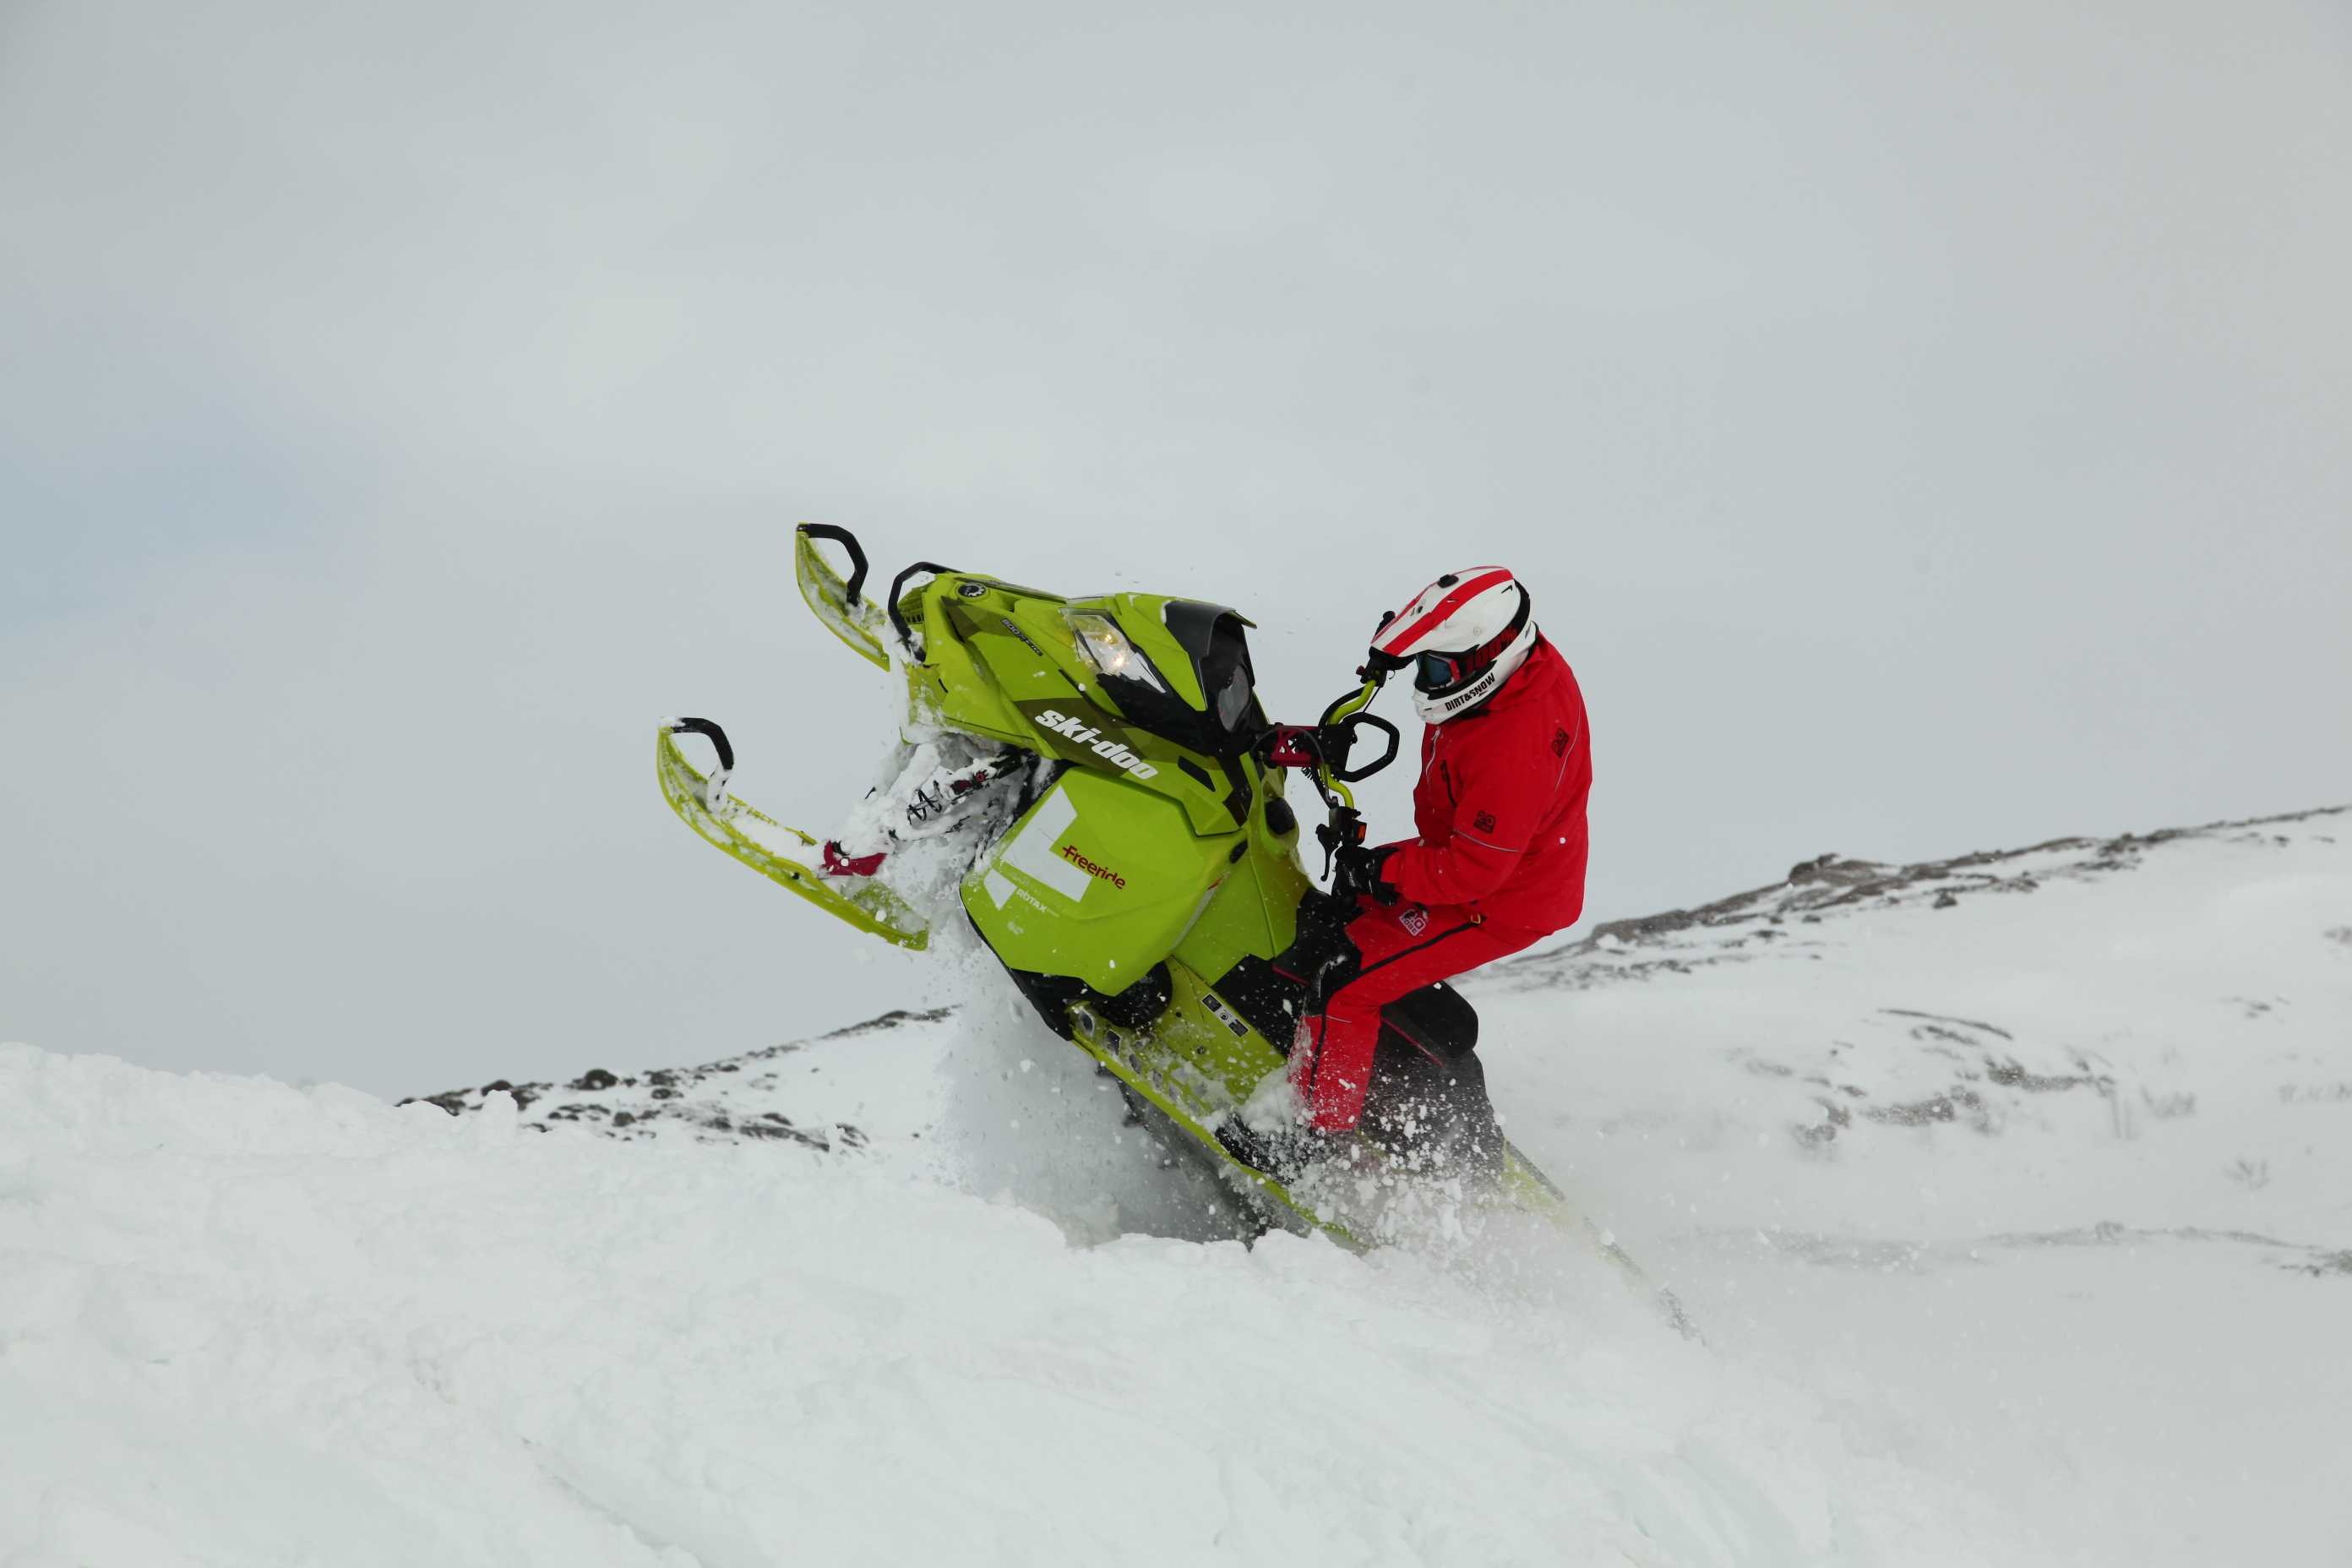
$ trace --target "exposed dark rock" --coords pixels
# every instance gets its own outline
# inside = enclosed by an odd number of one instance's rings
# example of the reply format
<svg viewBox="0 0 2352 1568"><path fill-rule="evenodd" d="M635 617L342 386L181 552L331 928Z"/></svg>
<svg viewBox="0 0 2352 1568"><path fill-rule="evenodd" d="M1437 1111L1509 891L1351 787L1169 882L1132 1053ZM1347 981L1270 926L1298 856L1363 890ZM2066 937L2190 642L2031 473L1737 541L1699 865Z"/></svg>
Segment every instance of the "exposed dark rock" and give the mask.
<svg viewBox="0 0 2352 1568"><path fill-rule="evenodd" d="M1757 931L1734 933L1721 946L1788 921L1818 925L1825 916L1919 900L1932 908L1952 908L1965 893L2031 894L2053 877L2083 878L2130 870L2155 847L2187 838L2228 837L2268 841L2278 837L2243 831L2352 814L2352 806L2342 806L2110 838L2067 837L2011 851L1981 851L1944 860L1901 866L1823 855L1793 866L1784 881L1696 907L1599 924L1580 942L1497 963L1495 978L1538 984L1586 984L1594 977L1621 978L1654 970L1685 973L1693 963L1738 962L1745 955L1725 952L1691 956L1654 951L1678 945L1663 940L1688 931L1756 924ZM1624 950L1647 947L1651 953L1629 953Z"/></svg>
<svg viewBox="0 0 2352 1568"><path fill-rule="evenodd" d="M626 1079L597 1068L565 1084L494 1082L478 1089L455 1089L425 1100L452 1114L473 1114L490 1092L509 1091L521 1110L572 1093L607 1096L600 1100L563 1100L526 1117L523 1126L544 1132L558 1122L590 1127L608 1135L643 1138L648 1122L683 1123L703 1136L791 1142L819 1152L840 1154L867 1148L871 1139L861 1128L845 1123L806 1128L779 1111L748 1110L741 1097L773 1090L775 1076L744 1077L744 1063L765 1064L814 1042L793 1042L698 1067L657 1069ZM900 1009L820 1037L834 1040L945 1019L954 1009L945 1007L917 1012Z"/></svg>

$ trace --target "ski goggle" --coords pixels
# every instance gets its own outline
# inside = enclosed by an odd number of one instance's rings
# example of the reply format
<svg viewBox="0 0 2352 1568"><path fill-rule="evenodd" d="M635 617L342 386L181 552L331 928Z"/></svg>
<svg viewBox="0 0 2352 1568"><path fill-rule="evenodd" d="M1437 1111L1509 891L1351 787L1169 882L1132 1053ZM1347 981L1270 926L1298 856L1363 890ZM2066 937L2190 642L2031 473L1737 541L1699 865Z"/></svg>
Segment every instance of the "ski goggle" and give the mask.
<svg viewBox="0 0 2352 1568"><path fill-rule="evenodd" d="M1415 657L1414 686L1423 692L1437 693L1465 680L1492 660L1490 648L1481 648L1455 653L1423 652Z"/></svg>

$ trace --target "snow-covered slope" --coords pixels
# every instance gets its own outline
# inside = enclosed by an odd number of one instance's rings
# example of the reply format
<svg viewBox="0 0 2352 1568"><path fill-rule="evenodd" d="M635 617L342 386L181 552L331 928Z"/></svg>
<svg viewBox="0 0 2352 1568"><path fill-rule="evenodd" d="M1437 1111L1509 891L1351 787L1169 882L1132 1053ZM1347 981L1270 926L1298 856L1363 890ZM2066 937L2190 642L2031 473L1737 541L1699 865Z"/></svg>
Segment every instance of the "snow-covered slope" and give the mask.
<svg viewBox="0 0 2352 1568"><path fill-rule="evenodd" d="M1796 868L1788 883L1705 909L1605 928L1570 948L1503 966L1473 989L1489 1029L1482 1052L1515 1140L1669 1278L1726 1354L1819 1392L1862 1447L1990 1489L2063 1540L2124 1563L2341 1563L2352 1555L2352 810L2149 836L2078 841L1901 869L1829 858Z"/></svg>
<svg viewBox="0 0 2352 1568"><path fill-rule="evenodd" d="M1804 1398L1655 1331L1609 1279L1568 1272L1546 1293L1482 1291L1475 1277L1399 1253L1367 1259L1278 1234L1255 1248L1137 1236L1083 1248L1038 1215L788 1140L607 1139L574 1127L531 1134L501 1090L474 1117L245 1079L178 1078L16 1048L1 1054L0 1533L11 1568L145 1568L179 1563L602 1564L1265 1563L1732 1563L2030 1561L1976 1505L1912 1474L1848 1454ZM921 1026L844 1043L913 1051Z"/></svg>
<svg viewBox="0 0 2352 1568"><path fill-rule="evenodd" d="M1658 1328L1588 1256L1525 1233L1361 1258L1280 1234L1255 1242L1216 1184L1127 1122L1118 1098L981 969L969 1004L665 1075L476 1088L397 1109L359 1095L0 1048L0 1563L10 1568L194 1563L2342 1563L2352 1530L2337 1481L2352 1458L2352 854L2341 813L1896 869L1825 858L1779 887L1524 958L1475 982L1491 1086L1513 1138L1684 1296L1708 1336L1693 1347Z"/></svg>

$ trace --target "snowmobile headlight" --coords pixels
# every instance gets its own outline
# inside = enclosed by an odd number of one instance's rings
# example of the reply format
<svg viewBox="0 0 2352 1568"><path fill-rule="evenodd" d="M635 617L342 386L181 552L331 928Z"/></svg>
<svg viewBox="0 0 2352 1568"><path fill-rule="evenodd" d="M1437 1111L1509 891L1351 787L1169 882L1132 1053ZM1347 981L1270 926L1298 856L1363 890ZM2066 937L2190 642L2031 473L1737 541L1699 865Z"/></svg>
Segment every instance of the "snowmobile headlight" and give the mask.
<svg viewBox="0 0 2352 1568"><path fill-rule="evenodd" d="M1078 650L1100 674L1135 680L1162 692L1166 689L1148 661L1129 642L1113 621L1098 613L1071 612L1065 616L1076 636Z"/></svg>

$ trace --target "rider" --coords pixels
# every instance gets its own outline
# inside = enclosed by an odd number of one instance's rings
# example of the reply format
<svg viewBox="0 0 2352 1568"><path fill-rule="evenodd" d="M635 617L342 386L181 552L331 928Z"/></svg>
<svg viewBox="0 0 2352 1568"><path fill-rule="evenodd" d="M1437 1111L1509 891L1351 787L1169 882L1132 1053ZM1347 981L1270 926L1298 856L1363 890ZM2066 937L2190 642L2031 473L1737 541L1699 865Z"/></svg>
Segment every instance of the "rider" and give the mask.
<svg viewBox="0 0 2352 1568"><path fill-rule="evenodd" d="M1370 848L1344 844L1335 853L1331 891L1361 910L1346 932L1362 957L1357 975L1328 997L1321 1012L1300 1018L1288 1067L1307 1123L1324 1132L1351 1130L1362 1113L1384 1005L1435 982L1515 952L1574 922L1581 912L1588 849L1586 806L1591 774L1584 702L1570 666L1532 624L1528 591L1502 567L1482 567L1442 576L1376 631L1369 668L1413 671L1413 705L1424 722L1413 838Z"/></svg>

